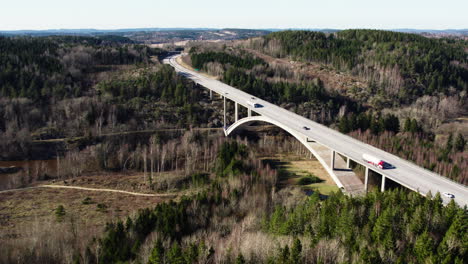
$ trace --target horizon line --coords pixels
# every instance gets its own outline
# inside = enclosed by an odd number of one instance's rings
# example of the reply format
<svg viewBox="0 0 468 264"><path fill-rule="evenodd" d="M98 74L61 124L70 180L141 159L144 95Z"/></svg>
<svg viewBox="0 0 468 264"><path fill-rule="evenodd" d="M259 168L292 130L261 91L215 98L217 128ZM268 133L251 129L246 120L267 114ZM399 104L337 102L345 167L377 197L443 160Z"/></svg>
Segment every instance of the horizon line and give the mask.
<svg viewBox="0 0 468 264"><path fill-rule="evenodd" d="M406 30L429 31L447 31L452 30L461 31L468 30L468 28L447 28L443 29L421 28L401 27L403 28L383 28L361 27L340 28L326 27L283 27L272 27L256 28L234 27L131 27L127 28L123 27L124 28L56 28L34 29L12 29L6 30L0 29L0 32L7 32L30 31L63 31L70 30L68 31L79 30L108 31L136 30L168 29L171 30L212 30L235 29L258 30L321 30L346 30L359 29L382 30Z"/></svg>

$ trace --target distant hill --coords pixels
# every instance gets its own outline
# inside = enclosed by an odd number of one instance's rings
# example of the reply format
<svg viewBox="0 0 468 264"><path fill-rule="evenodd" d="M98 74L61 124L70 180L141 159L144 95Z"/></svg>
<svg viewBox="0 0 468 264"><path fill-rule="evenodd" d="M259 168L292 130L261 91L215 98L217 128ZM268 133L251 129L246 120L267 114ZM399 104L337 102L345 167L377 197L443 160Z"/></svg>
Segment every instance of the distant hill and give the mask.
<svg viewBox="0 0 468 264"><path fill-rule="evenodd" d="M445 34L453 34L468 35L468 29L447 29L443 30L423 29L394 29L390 31L409 33L415 33L419 34L424 33Z"/></svg>
<svg viewBox="0 0 468 264"><path fill-rule="evenodd" d="M225 29L203 28L132 28L130 29L114 29L110 30L92 29L59 29L37 30L26 30L0 31L0 35L21 36L39 36L62 35L92 36L103 35L121 35L130 37L136 35L148 34L172 36L176 37L192 39L197 39L204 36L214 35L222 37L224 32L230 32L227 34L232 39L236 39L241 38L264 35L272 32L268 30L246 29L229 28Z"/></svg>
<svg viewBox="0 0 468 264"><path fill-rule="evenodd" d="M57 29L35 30L18 30L4 31L0 31L0 33L4 34L15 35L71 35L69 34L78 35L93 35L100 34L119 33L132 32L136 32L167 31L192 30L198 31L203 30L215 30L217 29L205 28L130 28L126 29Z"/></svg>
<svg viewBox="0 0 468 264"><path fill-rule="evenodd" d="M193 40L234 40L262 36L271 33L271 31L265 30L228 28L224 29L198 28L135 28L131 29L100 30L96 29L62 29L40 30L27 30L5 31L0 31L0 35L7 36L30 36L34 37L55 36L84 36L91 37L111 35L125 37L140 43L153 44Z"/></svg>
<svg viewBox="0 0 468 264"><path fill-rule="evenodd" d="M216 28L193 28L176 27L172 28L144 28L110 29L57 29L35 30L0 30L0 35L5 36L40 36L63 35L89 36L108 35L119 35L139 40L155 42L164 42L164 39L173 41L184 40L192 40L203 39L207 40L218 39L239 39L265 35L271 32L275 32L291 30L311 31L322 32L328 34L342 31L341 29L325 28L270 28L262 29ZM403 29L392 29L388 31L419 34L428 37L433 37L437 38L444 37L456 37L466 39L468 38L468 29L448 29L442 30L401 28ZM235 34L223 34L223 31L231 32Z"/></svg>

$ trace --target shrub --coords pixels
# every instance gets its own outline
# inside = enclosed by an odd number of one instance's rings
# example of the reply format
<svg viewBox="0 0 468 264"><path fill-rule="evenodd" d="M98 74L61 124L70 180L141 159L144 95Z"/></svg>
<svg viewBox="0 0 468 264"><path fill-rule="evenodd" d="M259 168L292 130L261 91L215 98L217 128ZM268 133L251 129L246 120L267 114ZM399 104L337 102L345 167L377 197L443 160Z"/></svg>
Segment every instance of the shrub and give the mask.
<svg viewBox="0 0 468 264"><path fill-rule="evenodd" d="M86 205L94 203L90 197L86 197L82 202L83 205Z"/></svg>
<svg viewBox="0 0 468 264"><path fill-rule="evenodd" d="M55 215L58 222L61 222L62 221L64 216L65 216L66 212L63 205L59 205L55 210Z"/></svg>
<svg viewBox="0 0 468 264"><path fill-rule="evenodd" d="M309 174L307 175L302 177L298 180L297 184L302 185L308 185L310 184L323 182L323 180L316 176L311 174Z"/></svg>
<svg viewBox="0 0 468 264"><path fill-rule="evenodd" d="M97 211L102 212L106 212L108 207L108 206L104 204L98 203L97 206Z"/></svg>

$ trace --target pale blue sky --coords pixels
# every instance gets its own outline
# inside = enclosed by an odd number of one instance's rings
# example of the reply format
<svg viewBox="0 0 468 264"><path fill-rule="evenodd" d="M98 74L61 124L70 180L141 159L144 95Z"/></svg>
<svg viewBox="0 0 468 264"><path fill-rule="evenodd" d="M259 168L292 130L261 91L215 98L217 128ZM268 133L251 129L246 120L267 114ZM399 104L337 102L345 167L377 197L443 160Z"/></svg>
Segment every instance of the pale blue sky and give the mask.
<svg viewBox="0 0 468 264"><path fill-rule="evenodd" d="M225 27L246 28L335 28L339 29L354 28L377 28L386 29L405 28L428 29L468 28L468 0L304 0L197 0L78 0L74 1L64 0L0 0L0 30L34 29L85 28L108 29L154 27L208 27L221 28Z"/></svg>

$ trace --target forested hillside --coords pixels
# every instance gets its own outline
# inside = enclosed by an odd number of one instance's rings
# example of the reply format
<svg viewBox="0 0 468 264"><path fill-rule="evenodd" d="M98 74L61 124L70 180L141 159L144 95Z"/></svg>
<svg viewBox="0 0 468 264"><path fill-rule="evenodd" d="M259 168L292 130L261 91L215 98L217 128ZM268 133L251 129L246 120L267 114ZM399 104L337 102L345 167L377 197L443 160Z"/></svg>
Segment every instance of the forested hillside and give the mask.
<svg viewBox="0 0 468 264"><path fill-rule="evenodd" d="M437 95L441 93L445 95L451 95L462 92L466 93L468 85L468 63L466 53L467 41L458 41L446 39L429 39L419 35L375 30L346 30L328 35L319 32L299 31L289 31L272 33L259 40L251 41L251 47L277 57L286 57L296 60L321 63L333 65L337 69L349 71L356 75L364 76L372 84L370 92L391 100L393 104L409 103L424 95Z"/></svg>
<svg viewBox="0 0 468 264"><path fill-rule="evenodd" d="M93 74L108 70L113 65L148 64L151 56L158 55L160 51L139 45L127 44L131 40L121 37L86 38L82 37L59 37L37 38L10 38L0 37L0 57L2 62L0 66L0 96L14 98L18 97L29 98L34 100L55 98L60 99L67 97L77 97L83 95L94 82Z"/></svg>
<svg viewBox="0 0 468 264"><path fill-rule="evenodd" d="M0 38L0 117L0 160L21 160L25 158L32 158L32 140L77 137L95 137L106 133L163 128L170 124L181 127L208 122L212 112L199 106L200 100L199 90L193 89L193 84L176 75L173 69L166 65L160 65L157 56L163 54L163 51L133 44L128 44L129 40L120 37L87 38L81 37L49 37L45 38ZM57 152L53 150L46 153Z"/></svg>

